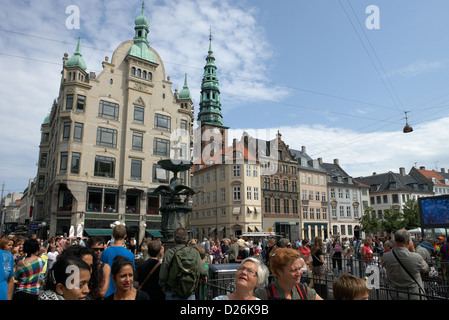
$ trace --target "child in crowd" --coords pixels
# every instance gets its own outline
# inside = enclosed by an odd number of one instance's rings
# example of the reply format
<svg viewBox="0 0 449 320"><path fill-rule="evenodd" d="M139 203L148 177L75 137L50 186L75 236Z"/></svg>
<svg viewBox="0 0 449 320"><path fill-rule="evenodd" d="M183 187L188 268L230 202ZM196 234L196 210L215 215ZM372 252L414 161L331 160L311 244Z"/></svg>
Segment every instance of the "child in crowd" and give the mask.
<svg viewBox="0 0 449 320"><path fill-rule="evenodd" d="M334 300L369 300L370 291L367 286L365 281L350 274L343 274L333 282L333 292Z"/></svg>
<svg viewBox="0 0 449 320"><path fill-rule="evenodd" d="M199 252L203 264L208 274L209 272L209 264L206 260L206 254L205 250L203 246L199 244L197 244L192 247L195 249ZM206 300L206 292L207 286L205 282L206 281L200 280L202 281L200 284L200 296L199 300Z"/></svg>

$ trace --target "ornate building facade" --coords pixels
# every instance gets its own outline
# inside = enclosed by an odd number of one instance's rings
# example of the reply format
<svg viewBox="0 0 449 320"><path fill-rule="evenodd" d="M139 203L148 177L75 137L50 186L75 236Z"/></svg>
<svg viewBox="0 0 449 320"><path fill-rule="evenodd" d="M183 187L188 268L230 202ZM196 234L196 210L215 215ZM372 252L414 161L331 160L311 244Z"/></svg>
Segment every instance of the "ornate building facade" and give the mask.
<svg viewBox="0 0 449 320"><path fill-rule="evenodd" d="M45 219L50 226L50 236L68 234L71 227L83 230L86 235L110 234L110 224L115 221L124 222L128 228L129 235L141 238L148 233L158 234L161 217L159 211L161 199L150 194L158 186L169 182L169 173L159 167L157 161L173 157L175 149L178 157L190 159L191 127L193 120L193 102L185 80L182 92L173 91L171 79L166 74L162 59L148 42L149 24L142 4L142 13L135 19L134 38L120 44L113 53L112 60L106 57L102 64L103 69L98 75L88 70L82 55L80 39L73 56L64 55L59 94L42 126L36 194L36 209L41 219ZM185 184L189 184L189 176L184 175Z"/></svg>

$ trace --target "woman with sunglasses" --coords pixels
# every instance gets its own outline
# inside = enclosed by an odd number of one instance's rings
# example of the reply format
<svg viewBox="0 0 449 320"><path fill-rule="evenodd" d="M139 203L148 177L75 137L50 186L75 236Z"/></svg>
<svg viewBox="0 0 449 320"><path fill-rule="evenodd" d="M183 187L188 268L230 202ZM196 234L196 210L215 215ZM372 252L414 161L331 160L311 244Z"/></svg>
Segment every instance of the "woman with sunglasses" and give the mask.
<svg viewBox="0 0 449 320"><path fill-rule="evenodd" d="M228 295L221 295L214 298L213 300L260 300L253 295L254 291L259 287L262 287L266 285L268 281L269 271L267 267L258 259L250 257L243 260L237 269L235 276L235 284L236 290Z"/></svg>
<svg viewBox="0 0 449 320"><path fill-rule="evenodd" d="M98 264L98 269L101 274L101 281L100 286L101 288L98 295L102 299L105 295L109 286L111 269L110 265L103 263L100 259L103 252L107 246L105 241L103 237L97 236L92 236L87 240L86 245L89 248L94 252L97 258Z"/></svg>

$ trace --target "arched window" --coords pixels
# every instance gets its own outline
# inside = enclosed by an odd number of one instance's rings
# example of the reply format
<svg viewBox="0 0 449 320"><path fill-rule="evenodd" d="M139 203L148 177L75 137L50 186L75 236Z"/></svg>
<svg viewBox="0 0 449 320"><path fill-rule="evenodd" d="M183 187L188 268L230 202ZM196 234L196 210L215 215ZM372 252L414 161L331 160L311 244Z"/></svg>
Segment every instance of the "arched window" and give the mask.
<svg viewBox="0 0 449 320"><path fill-rule="evenodd" d="M146 79L147 77L147 73L144 69L142 76L143 79Z"/></svg>
<svg viewBox="0 0 449 320"><path fill-rule="evenodd" d="M137 77L141 77L141 69L137 69Z"/></svg>
<svg viewBox="0 0 449 320"><path fill-rule="evenodd" d="M148 80L152 80L152 73L150 72L148 72L148 77L147 75Z"/></svg>
<svg viewBox="0 0 449 320"><path fill-rule="evenodd" d="M133 67L131 69L131 75L135 75L136 73L136 69L137 68Z"/></svg>

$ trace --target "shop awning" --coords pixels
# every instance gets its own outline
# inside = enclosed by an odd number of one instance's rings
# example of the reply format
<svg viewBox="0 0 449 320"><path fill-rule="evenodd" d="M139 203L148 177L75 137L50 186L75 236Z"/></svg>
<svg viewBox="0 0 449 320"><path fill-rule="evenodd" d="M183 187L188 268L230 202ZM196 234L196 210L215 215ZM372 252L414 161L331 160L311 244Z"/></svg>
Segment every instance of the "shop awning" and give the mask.
<svg viewBox="0 0 449 320"><path fill-rule="evenodd" d="M85 232L90 236L112 236L112 229L84 229Z"/></svg>
<svg viewBox="0 0 449 320"><path fill-rule="evenodd" d="M163 237L162 233L159 230L147 229L145 231L150 234L150 235L154 237L158 237L162 238Z"/></svg>

